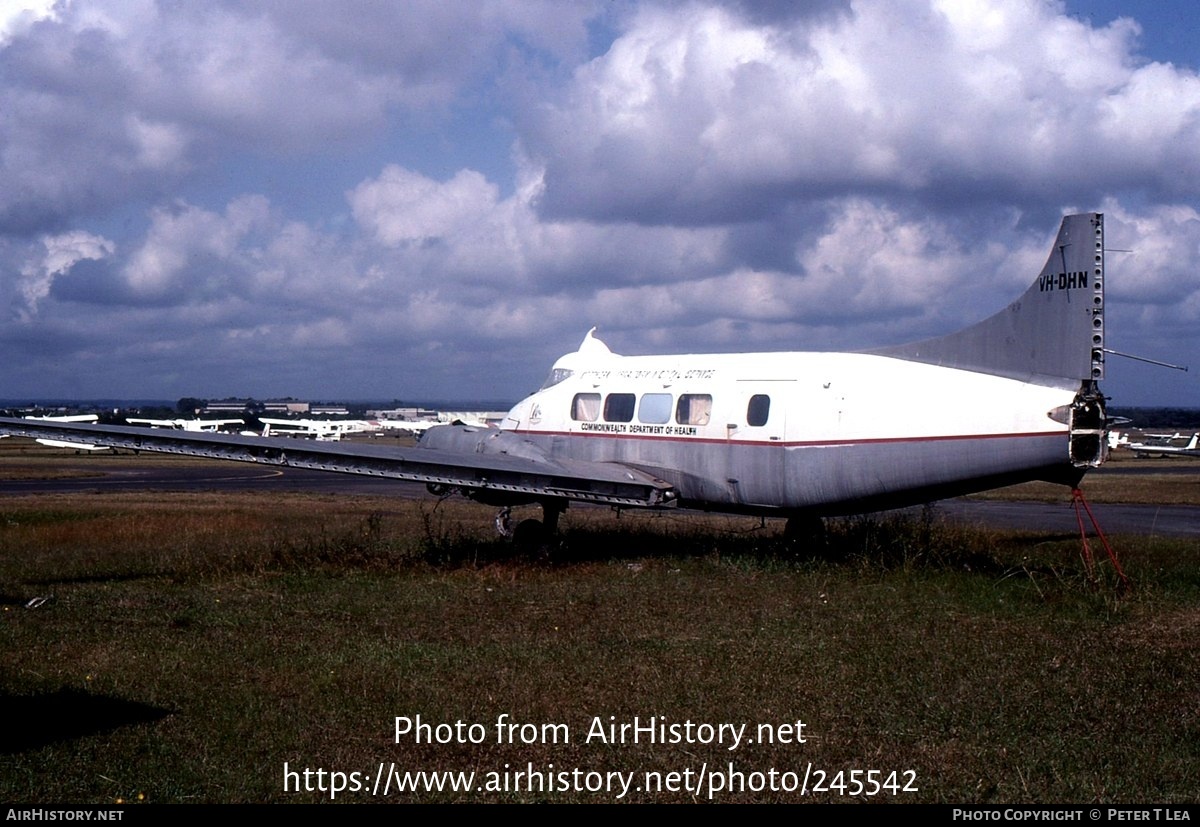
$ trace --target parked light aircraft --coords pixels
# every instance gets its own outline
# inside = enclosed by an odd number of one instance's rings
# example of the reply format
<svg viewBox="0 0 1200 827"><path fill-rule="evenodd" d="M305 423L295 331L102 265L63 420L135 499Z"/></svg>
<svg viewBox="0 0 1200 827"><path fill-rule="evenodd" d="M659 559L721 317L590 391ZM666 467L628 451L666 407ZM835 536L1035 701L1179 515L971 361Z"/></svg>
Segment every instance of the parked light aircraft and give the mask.
<svg viewBox="0 0 1200 827"><path fill-rule="evenodd" d="M476 412L439 412L436 419L409 420L405 419L380 419L375 424L380 430L399 430L414 434L420 434L432 427L447 424L456 424L469 425L484 428L490 427L487 422L484 414Z"/></svg>
<svg viewBox="0 0 1200 827"><path fill-rule="evenodd" d="M1171 440L1183 438L1181 434L1169 435L1163 435L1159 437L1160 441L1146 443L1142 442L1125 442L1120 446L1134 451L1138 458L1184 456L1200 456L1200 432L1193 433L1186 445L1171 445ZM1147 438L1157 436L1148 434Z"/></svg>
<svg viewBox="0 0 1200 827"><path fill-rule="evenodd" d="M0 420L0 430L35 436L62 435L124 447L424 481L434 493L456 492L499 507L540 503L546 525L526 520L517 531L534 537L551 528L571 500L648 508L674 507L787 517L797 527L822 516L857 513L924 502L1029 480L1044 480L1072 486L1107 457L1105 400L1097 385L1104 372L1104 216L1091 212L1064 218L1046 264L1020 298L993 316L958 332L918 343L850 353L765 353L620 356L589 331L578 350L557 360L542 388L513 407L497 430L451 424L428 429L415 447L315 443L209 434L181 434L143 429Z"/></svg>
<svg viewBox="0 0 1200 827"><path fill-rule="evenodd" d="M258 420L264 425L262 437L284 437L314 439L320 441L339 441L344 434L364 432L372 429L371 423L360 420L325 420L261 418Z"/></svg>
<svg viewBox="0 0 1200 827"><path fill-rule="evenodd" d="M96 452L109 450L109 446L98 445L86 443L45 438L38 438L38 443L47 447L69 449L79 452L83 451ZM47 421L79 423L84 422L96 422L99 417L95 414L79 414L77 415L51 416L29 416L25 418Z"/></svg>
<svg viewBox="0 0 1200 827"><path fill-rule="evenodd" d="M153 428L164 428L196 432L207 431L219 431L226 425L244 424L244 419L218 419L214 420L194 419L154 419L128 418L127 422L134 425L147 425Z"/></svg>

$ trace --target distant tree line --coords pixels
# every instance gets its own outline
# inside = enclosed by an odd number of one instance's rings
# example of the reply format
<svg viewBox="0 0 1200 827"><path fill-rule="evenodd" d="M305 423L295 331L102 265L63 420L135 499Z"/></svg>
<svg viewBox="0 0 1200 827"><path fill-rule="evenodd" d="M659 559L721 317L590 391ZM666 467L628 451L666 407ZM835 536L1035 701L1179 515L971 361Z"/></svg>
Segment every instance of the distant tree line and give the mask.
<svg viewBox="0 0 1200 827"><path fill-rule="evenodd" d="M1151 428L1193 429L1200 428L1200 409L1175 407L1109 407L1108 412L1110 417L1124 417L1130 420L1129 426L1140 429Z"/></svg>

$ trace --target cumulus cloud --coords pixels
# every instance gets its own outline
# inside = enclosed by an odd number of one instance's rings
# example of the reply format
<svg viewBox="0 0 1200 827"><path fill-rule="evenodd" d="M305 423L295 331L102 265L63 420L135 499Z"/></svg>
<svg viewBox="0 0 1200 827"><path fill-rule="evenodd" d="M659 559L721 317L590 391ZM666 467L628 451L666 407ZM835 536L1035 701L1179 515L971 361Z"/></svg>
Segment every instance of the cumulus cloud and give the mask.
<svg viewBox="0 0 1200 827"><path fill-rule="evenodd" d="M527 151L547 162L545 209L551 214L609 218L620 215L650 222L724 221L764 215L786 201L845 191L915 195L929 202L955 198L996 199L1095 198L1106 189L1135 185L1166 193L1200 187L1200 81L1193 71L1135 60L1131 47L1138 27L1126 18L1099 29L1063 15L1058 7L1044 2L967 3L908 0L895 3L854 3L847 14L760 25L721 6L645 7L605 54L580 67L558 100L533 112L525 138Z"/></svg>
<svg viewBox="0 0 1200 827"><path fill-rule="evenodd" d="M162 4L146 0L81 0L6 18L0 29L0 177L0 233L31 233L140 196L153 195L166 181L187 182L215 159L229 155L298 156L370 144L393 119L449 107L468 84L495 74L514 40L559 57L583 52L588 5L549 3L364 3Z"/></svg>
<svg viewBox="0 0 1200 827"><path fill-rule="evenodd" d="M348 196L354 215L384 245L419 244L462 235L487 218L496 206L498 189L477 172L462 169L448 182L440 183L418 173L390 164L378 178L361 184Z"/></svg>
<svg viewBox="0 0 1200 827"><path fill-rule="evenodd" d="M114 243L106 238L83 231L74 231L56 235L43 237L41 241L42 253L33 261L28 262L21 270L18 285L19 305L14 309L20 321L29 322L36 315L39 303L49 295L55 278L68 272L76 263L86 260L102 260L114 254L116 248Z"/></svg>
<svg viewBox="0 0 1200 827"><path fill-rule="evenodd" d="M400 283L433 287L428 275L436 271L440 280L448 280L460 295L464 287L491 287L488 300L499 294L594 290L597 286L652 280L677 281L695 278L721 265L725 233L719 229L649 228L628 223L599 225L591 222L546 220L537 215L536 204L541 192L539 172L528 169L523 184L509 198L500 199L498 186L472 170L462 169L443 182L393 164L346 194L356 221L372 240L383 246L394 271L411 275L411 281L399 275Z"/></svg>
<svg viewBox="0 0 1200 827"><path fill-rule="evenodd" d="M169 293L176 293L176 302L198 294L222 292L238 289L239 285L233 275L245 269L244 260L253 256L253 249L243 249L247 236L270 220L268 203L261 196L250 196L234 201L220 214L185 204L155 210L151 218L151 226L146 238L122 269L123 278L136 298L160 300Z"/></svg>
<svg viewBox="0 0 1200 827"><path fill-rule="evenodd" d="M1200 214L1194 206L1179 204L1162 204L1133 210L1111 198L1101 205L1106 215L1106 245L1114 251L1108 254L1109 288L1114 298L1151 305L1174 305L1182 301L1200 301L1200 277L1195 264L1200 260Z"/></svg>
<svg viewBox="0 0 1200 827"><path fill-rule="evenodd" d="M586 57L589 20L596 15L600 4L593 2L562 3L555 0L507 0L503 2L478 2L474 0L412 0L402 3L350 2L332 6L320 0L268 0L258 6L276 27L299 42L309 44L331 60L402 80L404 85L395 93L411 104L446 103L478 75L495 71L501 62L500 45L515 41L560 60L575 62Z"/></svg>
<svg viewBox="0 0 1200 827"><path fill-rule="evenodd" d="M0 46L13 37L23 33L39 20L55 17L55 0L22 0L16 3L5 3L0 6Z"/></svg>
<svg viewBox="0 0 1200 827"><path fill-rule="evenodd" d="M1200 90L1195 72L1140 55L1138 24L1125 18L1098 27L1068 16L1056 2L901 0L895 3L513 2L176 4L78 0L0 25L0 281L24 336L5 345L55 342L72 374L95 375L98 394L145 395L149 383L175 394L266 393L485 395L525 390L594 324L618 351L853 349L920 339L976 321L1017 297L1042 266L1062 212L1100 208L1108 217L1110 338L1133 350L1180 347L1199 353L1200 281L1191 266L1200 250ZM123 391L113 367L129 362Z"/></svg>

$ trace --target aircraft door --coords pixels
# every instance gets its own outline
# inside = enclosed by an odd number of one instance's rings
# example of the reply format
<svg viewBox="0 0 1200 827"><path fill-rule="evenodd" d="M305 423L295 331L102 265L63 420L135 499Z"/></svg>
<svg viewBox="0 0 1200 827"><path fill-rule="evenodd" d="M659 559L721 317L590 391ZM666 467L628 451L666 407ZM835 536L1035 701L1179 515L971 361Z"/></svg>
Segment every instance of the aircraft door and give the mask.
<svg viewBox="0 0 1200 827"><path fill-rule="evenodd" d="M769 388L764 392L754 392L748 388L741 395L734 413L739 422L727 424L731 494L736 502L745 505L773 505L781 502L786 486L783 464L785 451L770 447L783 441L786 410L782 388Z"/></svg>

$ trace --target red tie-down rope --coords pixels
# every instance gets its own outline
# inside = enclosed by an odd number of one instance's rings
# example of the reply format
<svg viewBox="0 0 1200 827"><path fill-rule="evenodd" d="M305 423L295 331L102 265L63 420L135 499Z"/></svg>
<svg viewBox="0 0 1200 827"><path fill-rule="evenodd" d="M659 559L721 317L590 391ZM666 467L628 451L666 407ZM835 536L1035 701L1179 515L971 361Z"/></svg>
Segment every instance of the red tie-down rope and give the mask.
<svg viewBox="0 0 1200 827"><path fill-rule="evenodd" d="M1126 590L1131 584L1129 579L1123 570L1115 553L1104 534L1082 492L1079 488L1073 488L1072 493L1074 506L1081 535L1083 554L1089 578L1095 581L1094 560L1082 514L1086 512L1091 524L1118 576L1121 591Z"/></svg>

